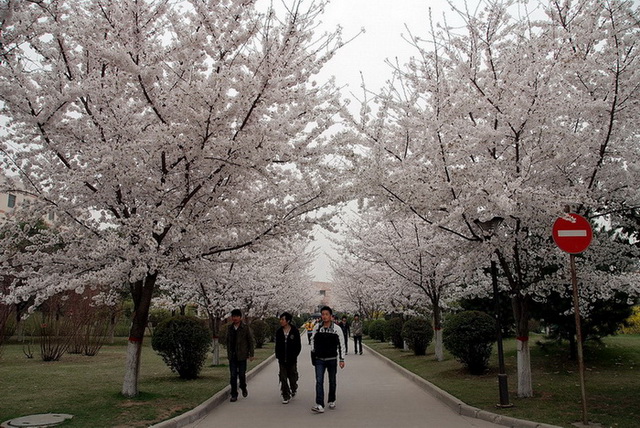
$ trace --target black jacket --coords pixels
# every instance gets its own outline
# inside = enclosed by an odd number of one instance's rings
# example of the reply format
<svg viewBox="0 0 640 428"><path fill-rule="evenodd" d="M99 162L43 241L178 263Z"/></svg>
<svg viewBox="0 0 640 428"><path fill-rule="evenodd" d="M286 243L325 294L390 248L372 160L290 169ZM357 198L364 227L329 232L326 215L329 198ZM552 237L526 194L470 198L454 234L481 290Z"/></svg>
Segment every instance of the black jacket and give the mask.
<svg viewBox="0 0 640 428"><path fill-rule="evenodd" d="M301 342L299 330L294 326L292 326L286 338L282 326L276 331L275 340L275 349L276 357L281 363L292 364L297 362L297 358L301 351Z"/></svg>
<svg viewBox="0 0 640 428"><path fill-rule="evenodd" d="M346 346L344 335L341 328L336 324L332 322L327 328L321 323L314 328L311 347L312 363L315 358L326 359L337 359L340 361L344 361L344 354Z"/></svg>
<svg viewBox="0 0 640 428"><path fill-rule="evenodd" d="M234 359L239 361L243 361L250 357L254 357L254 349L255 343L253 334L251 329L246 323L241 323L238 329L235 331L233 324L229 324L227 332L226 343L228 359Z"/></svg>

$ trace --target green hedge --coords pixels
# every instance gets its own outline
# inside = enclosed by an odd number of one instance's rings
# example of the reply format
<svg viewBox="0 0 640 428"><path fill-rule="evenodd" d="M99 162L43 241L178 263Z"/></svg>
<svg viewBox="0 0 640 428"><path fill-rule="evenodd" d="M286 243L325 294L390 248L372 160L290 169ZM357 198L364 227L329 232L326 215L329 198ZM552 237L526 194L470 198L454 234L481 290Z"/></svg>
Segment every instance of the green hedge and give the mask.
<svg viewBox="0 0 640 428"><path fill-rule="evenodd" d="M269 324L261 319L254 319L250 324L254 337L256 348L260 349L263 347L270 335L271 330Z"/></svg>
<svg viewBox="0 0 640 428"><path fill-rule="evenodd" d="M385 329L385 336L386 340L391 342L394 347L402 349L404 346L404 340L402 331L405 320L399 317L393 317L386 322Z"/></svg>
<svg viewBox="0 0 640 428"><path fill-rule="evenodd" d="M162 358L172 371L177 373L183 379L196 379L203 366L212 343L212 335L204 320L188 316L176 316L162 321L156 328L152 340L152 347Z"/></svg>
<svg viewBox="0 0 640 428"><path fill-rule="evenodd" d="M464 311L449 317L446 321L443 332L443 343L446 349L459 361L468 369L471 374L477 375L485 373L488 367L489 358L491 354L493 342L496 340L496 324L494 319L486 313L479 311Z"/></svg>
<svg viewBox="0 0 640 428"><path fill-rule="evenodd" d="M382 319L376 319L369 324L368 333L371 338L375 340L379 340L381 342L385 342L385 332L386 320Z"/></svg>
<svg viewBox="0 0 640 428"><path fill-rule="evenodd" d="M426 355L426 350L434 335L432 325L427 319L420 317L415 317L406 321L402 329L402 335L411 350L413 350L415 355Z"/></svg>

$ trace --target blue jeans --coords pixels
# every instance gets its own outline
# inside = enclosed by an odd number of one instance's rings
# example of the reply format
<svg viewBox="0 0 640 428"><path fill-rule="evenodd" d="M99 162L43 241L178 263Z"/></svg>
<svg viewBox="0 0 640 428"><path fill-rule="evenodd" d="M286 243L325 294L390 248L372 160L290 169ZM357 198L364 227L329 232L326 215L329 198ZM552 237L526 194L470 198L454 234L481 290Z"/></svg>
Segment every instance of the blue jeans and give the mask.
<svg viewBox="0 0 640 428"><path fill-rule="evenodd" d="M316 404L320 405L324 407L324 373L326 369L328 374L329 384L328 402L336 402L336 376L338 363L337 359L331 360L324 360L316 359L315 371L316 377Z"/></svg>
<svg viewBox="0 0 640 428"><path fill-rule="evenodd" d="M239 379L239 385L241 390L245 390L247 385L246 384L246 380L247 360L238 360L233 358L229 360L230 376L231 393L231 397L238 398L238 377Z"/></svg>

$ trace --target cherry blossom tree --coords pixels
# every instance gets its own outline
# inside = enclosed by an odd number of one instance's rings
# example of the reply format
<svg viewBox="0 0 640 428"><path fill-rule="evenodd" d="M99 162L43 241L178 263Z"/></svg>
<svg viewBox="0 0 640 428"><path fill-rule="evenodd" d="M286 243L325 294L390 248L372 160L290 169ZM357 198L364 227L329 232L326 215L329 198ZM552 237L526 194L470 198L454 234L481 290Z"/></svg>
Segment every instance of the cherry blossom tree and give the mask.
<svg viewBox="0 0 640 428"><path fill-rule="evenodd" d="M312 226L323 223L330 214L314 214L318 208L341 202L348 183L335 180L345 163L331 162L345 150L325 133L339 118L343 105L333 84L316 82L314 76L341 45L339 33L314 36L314 25L323 8L323 2L292 1L285 15L256 12L253 0L132 1L65 1L9 2L3 10L0 41L0 98L7 121L2 147L3 168L20 177L34 202L29 213L37 216L55 210L57 234L41 244L56 245L61 249L51 253L38 248L22 256L20 278L23 286L13 288L8 300L15 302L34 297L36 306L59 292L94 286L128 291L135 302L122 392L126 397L136 395L142 343L151 301L159 279L191 262L298 235L307 236Z"/></svg>
<svg viewBox="0 0 640 428"><path fill-rule="evenodd" d="M313 253L305 250L306 240L286 245L277 245L272 248L264 248L258 251L254 248L219 255L210 259L200 259L173 273L167 274L159 283L159 289L162 293L161 297L154 298L155 305L173 310L190 304L207 315L211 329L214 335L213 348L213 364L220 364L218 334L223 320L228 317L232 309L241 308L246 315L253 318L262 318L270 316L278 316L281 312L299 313L303 311L312 297L311 278L310 272L313 262Z"/></svg>
<svg viewBox="0 0 640 428"><path fill-rule="evenodd" d="M413 309L424 310L428 308L432 315L435 341L435 354L438 361L442 361L444 357L442 341L442 310L457 294L453 289L459 286L465 276L459 274L464 271L463 267L468 265L462 256L465 252L455 248L455 242L443 241L447 236L438 235L434 229L414 215L408 215L401 212L391 214L385 211L372 209L363 214L355 224L351 226L342 243L345 251L368 263L385 269L395 278L393 290L386 290L391 296L407 296L407 301L399 309L406 311Z"/></svg>
<svg viewBox="0 0 640 428"><path fill-rule="evenodd" d="M518 396L533 396L528 339L529 306L532 298L548 288L547 265L561 266L564 259L550 241L550 227L567 206L591 219L625 217L640 203L637 134L640 75L638 66L638 12L631 2L553 1L546 2L494 1L481 2L477 11L457 10L464 27L433 26L428 38L409 37L418 54L405 66L395 66L394 80L388 89L377 97L375 107L368 106L359 122L370 152L369 164L363 168L363 183L377 183L366 196L380 205L397 204L443 234L470 244L470 259L485 260L495 256L508 283L516 321L518 352ZM596 239L592 247L596 259L600 248ZM484 226L492 222L500 225L488 231Z"/></svg>
<svg viewBox="0 0 640 428"><path fill-rule="evenodd" d="M381 266L361 259L352 254L348 254L344 249L338 249L342 254L339 259L332 261L332 282L334 286L333 290L336 298L336 306L347 311L359 314L366 319L374 319L386 312L392 311L401 304L398 300L405 301L403 297L399 299L400 295L390 291L393 285L390 275Z"/></svg>

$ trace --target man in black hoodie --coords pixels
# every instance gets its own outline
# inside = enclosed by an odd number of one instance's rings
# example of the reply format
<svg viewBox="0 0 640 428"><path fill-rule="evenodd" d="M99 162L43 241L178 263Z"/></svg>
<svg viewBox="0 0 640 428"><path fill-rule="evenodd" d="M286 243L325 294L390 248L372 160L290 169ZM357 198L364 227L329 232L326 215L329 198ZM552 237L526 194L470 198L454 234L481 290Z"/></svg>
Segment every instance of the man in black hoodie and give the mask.
<svg viewBox="0 0 640 428"><path fill-rule="evenodd" d="M299 330L291 324L292 316L289 312L284 312L280 317L280 323L281 327L276 331L275 340L275 351L279 364L279 380L281 385L282 403L287 404L296 395L297 387L297 382L299 377L297 367L297 358L301 350L301 342Z"/></svg>

